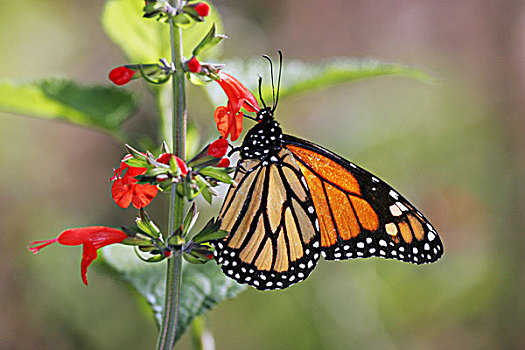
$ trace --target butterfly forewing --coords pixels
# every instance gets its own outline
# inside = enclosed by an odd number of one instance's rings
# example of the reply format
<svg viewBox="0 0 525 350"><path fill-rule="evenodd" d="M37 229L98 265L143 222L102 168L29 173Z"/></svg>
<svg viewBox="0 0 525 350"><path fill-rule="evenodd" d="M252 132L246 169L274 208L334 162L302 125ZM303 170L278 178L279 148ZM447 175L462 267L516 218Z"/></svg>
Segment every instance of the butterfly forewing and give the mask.
<svg viewBox="0 0 525 350"><path fill-rule="evenodd" d="M226 238L216 243L216 259L226 274L241 283L247 283L260 290L283 288L305 279L314 268L319 258L320 246L319 226L312 201L304 178L296 162L288 150L282 149L276 156L268 157L266 161L256 160L243 160L239 162L235 178L237 185L230 188L220 213L221 229L230 232Z"/></svg>
<svg viewBox="0 0 525 350"><path fill-rule="evenodd" d="M406 200L387 184L368 172L352 163L317 145L285 134L282 143L293 155L307 183L320 224L321 250L326 260L339 260L375 256L395 259L417 264L434 262L443 255L443 246L435 230L425 217Z"/></svg>

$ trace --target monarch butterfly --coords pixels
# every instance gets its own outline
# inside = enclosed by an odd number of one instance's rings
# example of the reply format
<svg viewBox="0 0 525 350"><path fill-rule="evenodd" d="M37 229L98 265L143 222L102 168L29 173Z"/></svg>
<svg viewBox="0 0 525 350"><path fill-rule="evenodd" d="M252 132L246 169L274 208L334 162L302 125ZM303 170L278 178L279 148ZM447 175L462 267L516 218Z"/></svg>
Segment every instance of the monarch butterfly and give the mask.
<svg viewBox="0 0 525 350"><path fill-rule="evenodd" d="M306 279L315 267L321 255L326 260L342 260L375 256L419 264L435 262L443 255L443 245L434 227L413 205L386 183L353 163L316 144L283 133L274 117L278 98L282 65L282 55L280 51L280 66L276 100L274 88L273 107L267 107L261 95L261 78L259 78L259 95L264 108L260 109L255 119L259 122L249 130L239 150L240 157L234 178L236 185L230 186L220 212L221 228L229 233L224 239L215 242L215 259L226 275L241 283L246 283L260 290L281 289ZM270 58L265 56L270 62L273 87L273 69Z"/></svg>

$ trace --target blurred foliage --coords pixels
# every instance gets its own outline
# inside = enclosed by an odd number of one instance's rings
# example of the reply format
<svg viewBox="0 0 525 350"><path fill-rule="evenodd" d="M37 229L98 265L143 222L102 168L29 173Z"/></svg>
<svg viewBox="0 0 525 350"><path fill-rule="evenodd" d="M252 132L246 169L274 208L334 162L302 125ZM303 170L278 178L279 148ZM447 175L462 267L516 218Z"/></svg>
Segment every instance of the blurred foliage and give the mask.
<svg viewBox="0 0 525 350"><path fill-rule="evenodd" d="M280 98L290 96L361 79L386 76L399 77L407 77L427 83L434 82L434 78L424 70L402 64L383 62L372 59L361 60L341 57L312 63L307 63L300 60L284 58L282 68L284 72L281 78L281 83L279 93ZM266 60L259 56L244 60L238 59L228 59L224 61L225 70L243 82L258 98L258 75L263 78L262 94L265 102L270 103L272 98L272 90L270 68ZM212 101L214 105L224 104L224 94L217 84L211 84L206 86ZM279 64L278 57L273 62L275 73L273 79L275 85L277 84Z"/></svg>
<svg viewBox="0 0 525 350"><path fill-rule="evenodd" d="M182 269L183 277L182 283L178 325L176 339L180 338L194 318L204 313L221 301L234 297L246 288L225 276L217 265L213 263L202 265L189 264L184 261ZM151 264L140 261L135 255L130 247L116 246L106 247L103 252L105 262L120 275L123 279L132 284L135 289L141 294L152 308L157 324L161 322L165 291L165 273L164 268L160 268L159 264Z"/></svg>
<svg viewBox="0 0 525 350"><path fill-rule="evenodd" d="M49 78L40 81L32 82L18 83L7 81L0 81L0 111L35 117L50 119L62 119L77 125L90 127L119 136L122 129L122 125L132 114L138 106L138 101L134 95L124 90L111 86L81 86L76 82L59 78Z"/></svg>

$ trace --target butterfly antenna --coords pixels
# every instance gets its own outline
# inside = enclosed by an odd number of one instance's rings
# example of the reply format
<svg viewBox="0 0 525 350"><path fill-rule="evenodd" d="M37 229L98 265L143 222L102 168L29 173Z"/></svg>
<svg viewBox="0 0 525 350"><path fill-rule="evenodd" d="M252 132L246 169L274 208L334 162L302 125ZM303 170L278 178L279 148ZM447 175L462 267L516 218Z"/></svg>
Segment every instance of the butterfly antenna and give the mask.
<svg viewBox="0 0 525 350"><path fill-rule="evenodd" d="M273 67L273 63L268 55L263 55L263 57L269 61L270 66L271 80L272 87L273 105L273 111L275 108L276 98L275 93L274 76Z"/></svg>
<svg viewBox="0 0 525 350"><path fill-rule="evenodd" d="M276 109L278 101L280 91L281 75L283 63L283 55L281 50L278 50L279 56L279 69L277 86L277 90L276 97L274 103L273 109L272 113ZM272 82L273 84L273 79Z"/></svg>
<svg viewBox="0 0 525 350"><path fill-rule="evenodd" d="M259 75L259 93L260 99L265 109L266 107L267 109L267 107L262 96L262 77L263 76Z"/></svg>

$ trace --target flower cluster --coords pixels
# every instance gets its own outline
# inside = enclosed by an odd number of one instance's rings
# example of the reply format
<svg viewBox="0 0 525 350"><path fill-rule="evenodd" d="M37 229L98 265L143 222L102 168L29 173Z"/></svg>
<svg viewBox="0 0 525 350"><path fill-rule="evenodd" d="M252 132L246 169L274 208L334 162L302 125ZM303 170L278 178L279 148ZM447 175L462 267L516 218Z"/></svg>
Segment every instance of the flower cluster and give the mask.
<svg viewBox="0 0 525 350"><path fill-rule="evenodd" d="M173 232L162 234L144 210L160 193L175 190L177 194L191 201L201 194L210 204L213 197L219 194L213 189L221 183L232 184L230 161L227 156L230 145L227 138L236 141L242 132L244 112L259 112L259 104L253 94L235 78L222 70L224 65L199 61L202 53L220 43L226 36L216 33L216 27L214 23L208 32L194 48L189 59L183 58L179 67L163 58L157 63L128 64L114 68L109 73L109 80L119 87L139 78L151 84L165 84L181 68L190 82L199 84L214 81L220 85L228 99L227 105L218 107L214 114L214 119L221 137L209 144L187 162L171 153L165 143L157 156L148 151L142 153L127 145L128 153L121 160L117 169L113 170L111 193L114 202L121 208L133 207L139 209L139 215L133 228L123 227L119 229L102 226L93 226L69 229L52 239L32 242L29 248L35 254L45 247L55 243L68 246L82 245L81 278L87 286L87 269L97 257L99 248L114 244L134 245L140 258L151 263L170 258L175 251L182 251L186 260L195 263L205 263L214 257L211 242L228 234L220 229L220 221L212 219L199 233L190 235L197 214L195 204L191 207L182 225ZM145 0L144 17L149 18L156 17L161 23L171 19L175 25L185 27L204 20L210 13L210 6L202 1L190 0L181 2L175 8L166 0ZM141 255L148 254L148 259Z"/></svg>

